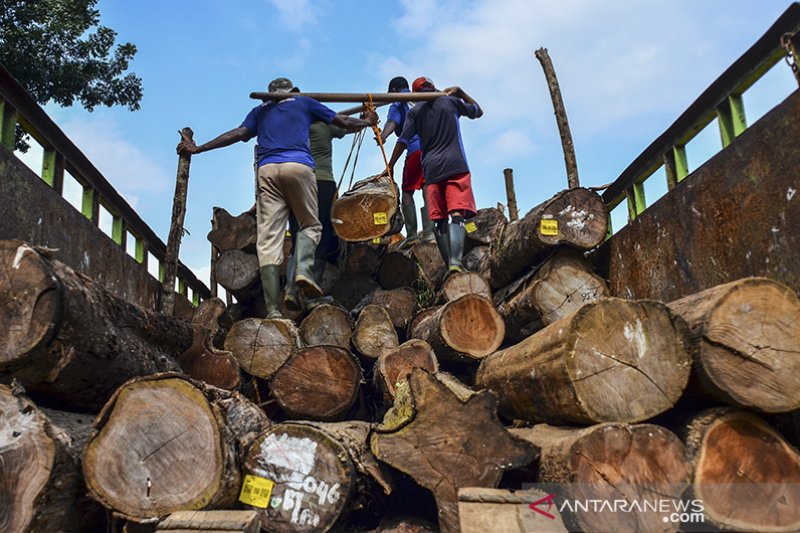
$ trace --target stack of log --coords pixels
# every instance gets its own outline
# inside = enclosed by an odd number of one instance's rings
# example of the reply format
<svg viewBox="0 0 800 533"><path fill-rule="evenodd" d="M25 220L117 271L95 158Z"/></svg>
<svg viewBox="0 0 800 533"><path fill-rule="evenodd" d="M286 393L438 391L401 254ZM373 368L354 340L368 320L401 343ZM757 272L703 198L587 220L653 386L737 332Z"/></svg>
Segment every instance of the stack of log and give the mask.
<svg viewBox="0 0 800 533"><path fill-rule="evenodd" d="M705 526L738 531L796 531L800 526L800 456L796 449L800 421L800 303L792 290L772 280L752 278L714 287L671 303L613 298L584 255L606 238L606 210L597 194L578 188L563 192L510 223L498 209L482 209L467 223L469 272L448 275L435 244L419 243L407 250L386 238L344 244L338 268L325 288L335 301L291 318L264 320L254 282L227 282L238 292L236 310L214 298L201 304L191 323L135 308L58 262L55 253L19 242L0 242L0 327L0 495L0 527L3 531L96 530L154 531L167 516L183 511L248 509L256 512L264 531L483 531L504 524L527 531L676 531L694 516L663 506L700 503ZM247 213L234 218L218 209L209 239L220 252L215 279L251 277L255 225ZM586 508L584 501L638 502L626 512Z"/></svg>

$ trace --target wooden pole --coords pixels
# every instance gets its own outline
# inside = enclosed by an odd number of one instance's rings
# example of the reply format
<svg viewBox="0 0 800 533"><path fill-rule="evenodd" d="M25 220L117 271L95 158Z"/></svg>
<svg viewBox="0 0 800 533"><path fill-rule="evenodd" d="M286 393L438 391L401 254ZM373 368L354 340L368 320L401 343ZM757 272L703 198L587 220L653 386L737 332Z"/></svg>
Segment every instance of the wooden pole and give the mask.
<svg viewBox="0 0 800 533"><path fill-rule="evenodd" d="M186 204L191 156L190 154L180 154L179 158L176 181L176 186L173 203L172 219L164 260L164 278L162 288L161 313L173 314L174 308L174 288L177 271L180 243L183 232L183 227L186 210ZM188 126L179 131L182 140L193 141L193 131Z"/></svg>
<svg viewBox="0 0 800 533"><path fill-rule="evenodd" d="M348 116L357 114L361 113L365 111L364 104L357 106L353 107L337 112L339 114ZM387 102L383 102L375 103L375 108L381 107L389 104L393 102L385 101Z"/></svg>
<svg viewBox="0 0 800 533"><path fill-rule="evenodd" d="M210 270L210 291L212 297L218 297L218 286L216 272L217 262L219 257L219 253L216 247L212 243L211 247Z"/></svg>
<svg viewBox="0 0 800 533"><path fill-rule="evenodd" d="M448 94L444 92L420 92L398 93L311 93L293 92L287 93L265 92L253 92L249 95L251 99L264 100L280 100L300 96L306 96L322 102L349 102L362 103L371 101L374 103L389 103L399 101L408 102L431 101Z"/></svg>
<svg viewBox="0 0 800 533"><path fill-rule="evenodd" d="M567 171L568 184L569 188L575 188L580 186L577 166L573 142L566 113L563 102L559 85L553 65L546 48L540 48L535 53L536 58L540 61L546 77L552 100L562 143Z"/></svg>
<svg viewBox="0 0 800 533"><path fill-rule="evenodd" d="M513 179L513 169L507 168L503 170L508 201L509 215L509 220L512 221L518 220L518 212Z"/></svg>

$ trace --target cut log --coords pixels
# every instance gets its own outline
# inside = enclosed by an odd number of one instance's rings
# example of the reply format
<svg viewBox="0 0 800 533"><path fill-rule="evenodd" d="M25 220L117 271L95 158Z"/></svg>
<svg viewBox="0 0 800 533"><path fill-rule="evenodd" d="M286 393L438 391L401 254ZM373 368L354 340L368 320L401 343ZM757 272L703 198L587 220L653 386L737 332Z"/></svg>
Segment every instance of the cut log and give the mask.
<svg viewBox="0 0 800 533"><path fill-rule="evenodd" d="M549 501L550 495L540 490L533 489L514 491L487 488L467 487L459 490L458 494L459 502L458 506L460 521L461 533L484 533L488 531L501 531L505 533L568 533L556 505L542 505L541 509L550 516L545 516L530 507L536 503Z"/></svg>
<svg viewBox="0 0 800 533"><path fill-rule="evenodd" d="M385 250L385 247L372 244L356 243L349 243L346 249L346 258L344 262L343 272L347 274L359 274L369 276L375 276L381 264Z"/></svg>
<svg viewBox="0 0 800 533"><path fill-rule="evenodd" d="M421 242L413 246L411 250L411 254L415 260L420 271L420 279L423 283L424 287L432 290L439 286L447 273L447 267L436 244Z"/></svg>
<svg viewBox="0 0 800 533"><path fill-rule="evenodd" d="M508 223L493 243L490 261L490 285L494 288L500 288L510 283L557 244L565 244L581 250L591 249L602 243L606 236L607 228L607 217L605 205L599 195L585 188L575 188L560 192L547 201L534 208L520 220Z"/></svg>
<svg viewBox="0 0 800 533"><path fill-rule="evenodd" d="M398 382L406 379L414 368L421 368L432 373L438 372L438 362L432 348L427 342L417 339L410 339L395 349L385 352L380 356L375 364L373 378L377 387L382 393L385 405L390 407L393 403Z"/></svg>
<svg viewBox="0 0 800 533"><path fill-rule="evenodd" d="M263 530L277 533L292 532L326 532L357 503L365 487L378 482L387 494L392 490L384 479L374 458L366 445L370 427L366 422L326 423L289 422L276 425L260 436L249 449L243 464L246 477L271 487L268 505L262 508L249 506L258 512Z"/></svg>
<svg viewBox="0 0 800 533"><path fill-rule="evenodd" d="M233 295L240 302L247 302L261 296L261 282L257 255L239 250L230 250L220 254L217 263L216 270L217 282Z"/></svg>
<svg viewBox="0 0 800 533"><path fill-rule="evenodd" d="M475 294L491 300L492 294L487 282L478 274L473 272L465 272L452 274L444 280L436 298L437 303L442 304L455 300L467 294Z"/></svg>
<svg viewBox="0 0 800 533"><path fill-rule="evenodd" d="M705 528L721 529L727 531L753 531L792 532L800 530L800 455L768 424L754 415L732 409L713 409L700 414L690 423L686 442L693 473L690 498L702 501Z"/></svg>
<svg viewBox="0 0 800 533"><path fill-rule="evenodd" d="M338 419L351 407L357 398L363 376L358 360L346 350L335 346L314 346L297 349L291 356L275 373L270 383L270 388L279 405L291 418L329 421Z"/></svg>
<svg viewBox="0 0 800 533"><path fill-rule="evenodd" d="M506 331L502 319L495 309L491 301L479 295L467 294L442 306L435 312L415 323L413 330L414 337L424 340L430 344L439 359L448 359L460 361L470 361L479 360L496 351L501 344Z"/></svg>
<svg viewBox="0 0 800 533"><path fill-rule="evenodd" d="M378 271L378 280L381 286L386 289L394 289L400 287L412 287L416 283L420 276L420 271L415 260L410 251L395 250L388 253L384 256Z"/></svg>
<svg viewBox="0 0 800 533"><path fill-rule="evenodd" d="M174 511L225 508L236 501L241 481L236 455L248 446L257 435L267 429L269 422L262 411L239 394L208 386L175 374L162 374L132 380L122 386L108 402L95 422L96 434L89 442L83 454L83 472L91 496L107 508L132 521L154 523Z"/></svg>
<svg viewBox="0 0 800 533"><path fill-rule="evenodd" d="M38 531L61 531L68 532L104 530L103 515L91 512L96 505L87 498L81 473L79 456L91 433L92 416L40 409L26 397L21 387L0 385L0 502L0 530L9 533L18 533Z"/></svg>
<svg viewBox="0 0 800 533"><path fill-rule="evenodd" d="M516 343L555 321L573 313L583 305L608 296L608 290L604 280L593 272L590 265L581 254L573 250L565 249L556 253L542 264L539 268L516 281L502 291L495 292L495 302L506 326L506 341Z"/></svg>
<svg viewBox="0 0 800 533"><path fill-rule="evenodd" d="M179 368L175 357L192 345L192 330L190 324L176 318L151 312L128 303L39 250L18 241L0 241L0 270L6 273L0 280L0 332L0 379L18 378L28 392L46 395L64 403L98 410L120 384L133 377Z"/></svg>
<svg viewBox="0 0 800 533"><path fill-rule="evenodd" d="M366 306L372 304L378 305L386 309L395 328L402 330L406 329L410 320L415 315L417 304L416 294L409 287L400 287L400 288L389 290L377 289L365 297L353 310L354 313L359 313Z"/></svg>
<svg viewBox="0 0 800 533"><path fill-rule="evenodd" d="M585 509L578 505L572 507L561 505L562 517L569 526L569 531L678 531L680 520L670 520L670 514L679 508L679 500L689 481L690 469L686 463L684 445L676 435L664 428L650 424L635 425L607 423L584 428L559 428L541 424L532 428L512 429L511 433L532 443L540 454L535 478L545 485L547 492L555 492L559 502L584 502L593 500L603 502L623 501L632 506L627 512L602 507Z"/></svg>
<svg viewBox="0 0 800 533"><path fill-rule="evenodd" d="M349 350L354 325L349 313L337 305L323 304L313 309L301 323L299 329L302 342L305 346L328 345L337 346Z"/></svg>
<svg viewBox="0 0 800 533"><path fill-rule="evenodd" d="M488 279L490 252L490 247L485 245L481 245L474 247L464 254L462 262L467 271L479 273L484 279Z"/></svg>
<svg viewBox="0 0 800 533"><path fill-rule="evenodd" d="M777 282L764 278L747 278L711 288L670 303L669 308L686 320L692 332L695 376L704 391L725 403L772 413L789 411L800 408L800 302L793 290Z"/></svg>
<svg viewBox="0 0 800 533"><path fill-rule="evenodd" d="M234 217L223 208L214 206L211 223L212 229L207 236L208 241L221 253L231 250L240 250L255 253L257 231L256 226L256 219L254 215L246 212Z"/></svg>
<svg viewBox="0 0 800 533"><path fill-rule="evenodd" d="M339 304L346 309L351 310L366 296L370 293L379 288L378 284L372 277L362 274L345 274L341 275L331 289L329 293L335 300Z"/></svg>
<svg viewBox="0 0 800 533"><path fill-rule="evenodd" d="M633 301L609 298L584 305L574 314L557 321L518 344L495 353L483 360L476 376L476 385L495 391L500 401L500 412L507 418L555 424L610 422L639 422L650 418L672 407L686 388L691 366L688 332L684 322L671 314L664 304L650 301Z"/></svg>
<svg viewBox="0 0 800 533"><path fill-rule="evenodd" d="M387 176L373 176L355 183L351 189L334 202L331 215L335 232L342 239L349 242L367 241L400 231L402 224L402 217L399 210L399 193L392 179Z"/></svg>
<svg viewBox="0 0 800 533"><path fill-rule="evenodd" d="M172 514L159 524L156 532L187 533L193 531L204 531L208 533L259 533L261 529L258 513L252 511L180 511Z"/></svg>
<svg viewBox="0 0 800 533"><path fill-rule="evenodd" d="M491 245L496 238L502 231L505 226L508 222L503 212L496 208L482 208L477 211L475 216L466 221L466 237L470 247L485 245Z"/></svg>
<svg viewBox="0 0 800 533"><path fill-rule="evenodd" d="M292 321L281 319L263 319L249 318L235 323L227 335L225 342L225 349L230 352L237 361L241 369L251 375L264 379L270 379L280 366L284 364L294 350L301 346L299 332Z"/></svg>
<svg viewBox="0 0 800 533"><path fill-rule="evenodd" d="M398 347L399 343L397 333L387 310L379 305L372 304L364 307L359 314L351 340L354 347L360 354L368 358L375 359L388 350Z"/></svg>
<svg viewBox="0 0 800 533"><path fill-rule="evenodd" d="M529 444L512 436L500 423L496 415L496 398L486 390L460 397L449 388L432 374L422 369L414 369L408 380L399 387L394 406L387 414L382 425L375 429L370 439L372 451L378 459L411 476L419 485L432 491L437 503L440 529L444 533L459 531L458 505L458 488L471 486L495 487L504 472L527 464L534 458L533 449Z"/></svg>
<svg viewBox="0 0 800 533"><path fill-rule="evenodd" d="M369 533L435 533L437 530L433 524L421 518L415 517L390 517L390 518L382 520L378 527Z"/></svg>
<svg viewBox="0 0 800 533"><path fill-rule="evenodd" d="M237 389L242 381L238 364L231 352L215 348L212 341L219 330L219 319L225 311L225 304L218 298L210 298L202 302L198 308L193 319L194 336L192 345L177 358L184 372L192 378L199 380L214 386L229 390Z"/></svg>
<svg viewBox="0 0 800 533"><path fill-rule="evenodd" d="M418 330L419 324L425 320L429 316L437 312L440 306L434 306L425 308L415 314L409 322L406 330L408 339L419 339Z"/></svg>

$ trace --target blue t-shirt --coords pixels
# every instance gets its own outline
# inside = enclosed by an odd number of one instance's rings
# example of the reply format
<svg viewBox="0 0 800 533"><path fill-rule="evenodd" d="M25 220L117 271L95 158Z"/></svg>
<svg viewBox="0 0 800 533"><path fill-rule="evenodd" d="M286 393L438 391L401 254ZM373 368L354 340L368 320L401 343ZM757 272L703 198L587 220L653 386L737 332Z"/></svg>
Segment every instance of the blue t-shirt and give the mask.
<svg viewBox="0 0 800 533"><path fill-rule="evenodd" d="M403 140L419 134L422 153L422 164L426 183L435 183L469 170L460 134L459 117L464 116L473 119L482 116L482 111L477 104L468 104L458 98L451 96L442 96L435 100L419 104L410 109L407 114L404 128L400 136Z"/></svg>
<svg viewBox="0 0 800 533"><path fill-rule="evenodd" d="M406 145L407 149L409 155L414 152L418 151L420 148L419 136L415 135L409 140L402 139L400 136L404 126L407 113L409 109L409 104L406 102L393 102L390 106L387 117L387 122L394 121L397 125L394 133L399 137L399 141ZM399 92L409 93L408 89L404 89Z"/></svg>
<svg viewBox="0 0 800 533"><path fill-rule="evenodd" d="M309 139L309 126L315 122L323 122L329 125L337 113L315 100L304 96L297 96L283 100L266 102L252 109L245 118L242 126L248 130L252 137L257 135L257 158L259 167L268 163L277 163L296 162L314 168L314 160L310 152Z"/></svg>

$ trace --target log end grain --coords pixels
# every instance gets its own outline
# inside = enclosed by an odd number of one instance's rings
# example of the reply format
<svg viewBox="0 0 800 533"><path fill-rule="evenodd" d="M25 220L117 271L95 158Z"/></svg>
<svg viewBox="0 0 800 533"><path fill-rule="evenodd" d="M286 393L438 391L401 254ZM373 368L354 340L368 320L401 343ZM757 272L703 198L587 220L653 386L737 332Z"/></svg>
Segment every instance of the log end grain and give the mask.
<svg viewBox="0 0 800 533"><path fill-rule="evenodd" d="M472 272L453 273L444 280L435 300L441 304L458 299L462 296L469 294L476 294L491 300L492 294L487 282L478 273Z"/></svg>
<svg viewBox="0 0 800 533"><path fill-rule="evenodd" d="M397 333L388 312L383 306L376 304L369 304L362 309L358 317L352 339L353 345L360 354L369 358L376 359L387 350L396 348L399 344Z"/></svg>
<svg viewBox="0 0 800 533"><path fill-rule="evenodd" d="M288 358L295 349L300 346L300 339L297 329L292 321L281 319L265 319L249 318L235 323L227 335L225 342L225 349L233 354L239 365L245 372L263 379L269 379Z"/></svg>
<svg viewBox="0 0 800 533"><path fill-rule="evenodd" d="M331 215L335 232L343 240L350 242L366 241L385 235L392 227L392 218L397 210L397 197L390 186L376 182L374 187L368 185L359 192L351 191L335 201L332 208Z"/></svg>
<svg viewBox="0 0 800 533"><path fill-rule="evenodd" d="M313 309L303 320L299 328L301 339L305 346L326 345L331 345L349 349L352 334L354 325L349 313L344 309L336 305L324 304Z"/></svg>
<svg viewBox="0 0 800 533"><path fill-rule="evenodd" d="M378 359L375 365L374 378L377 382L380 389L384 391L384 400L387 405L391 405L398 382L407 378L414 368L421 368L433 373L438 372L438 363L432 348L427 342L417 339L411 339L397 348L383 353Z"/></svg>
<svg viewBox="0 0 800 533"><path fill-rule="evenodd" d="M442 339L450 348L459 353L465 354L474 359L480 359L496 351L500 346L505 335L505 326L501 316L497 312L491 301L481 296L474 294L467 294L443 306L439 321Z"/></svg>

